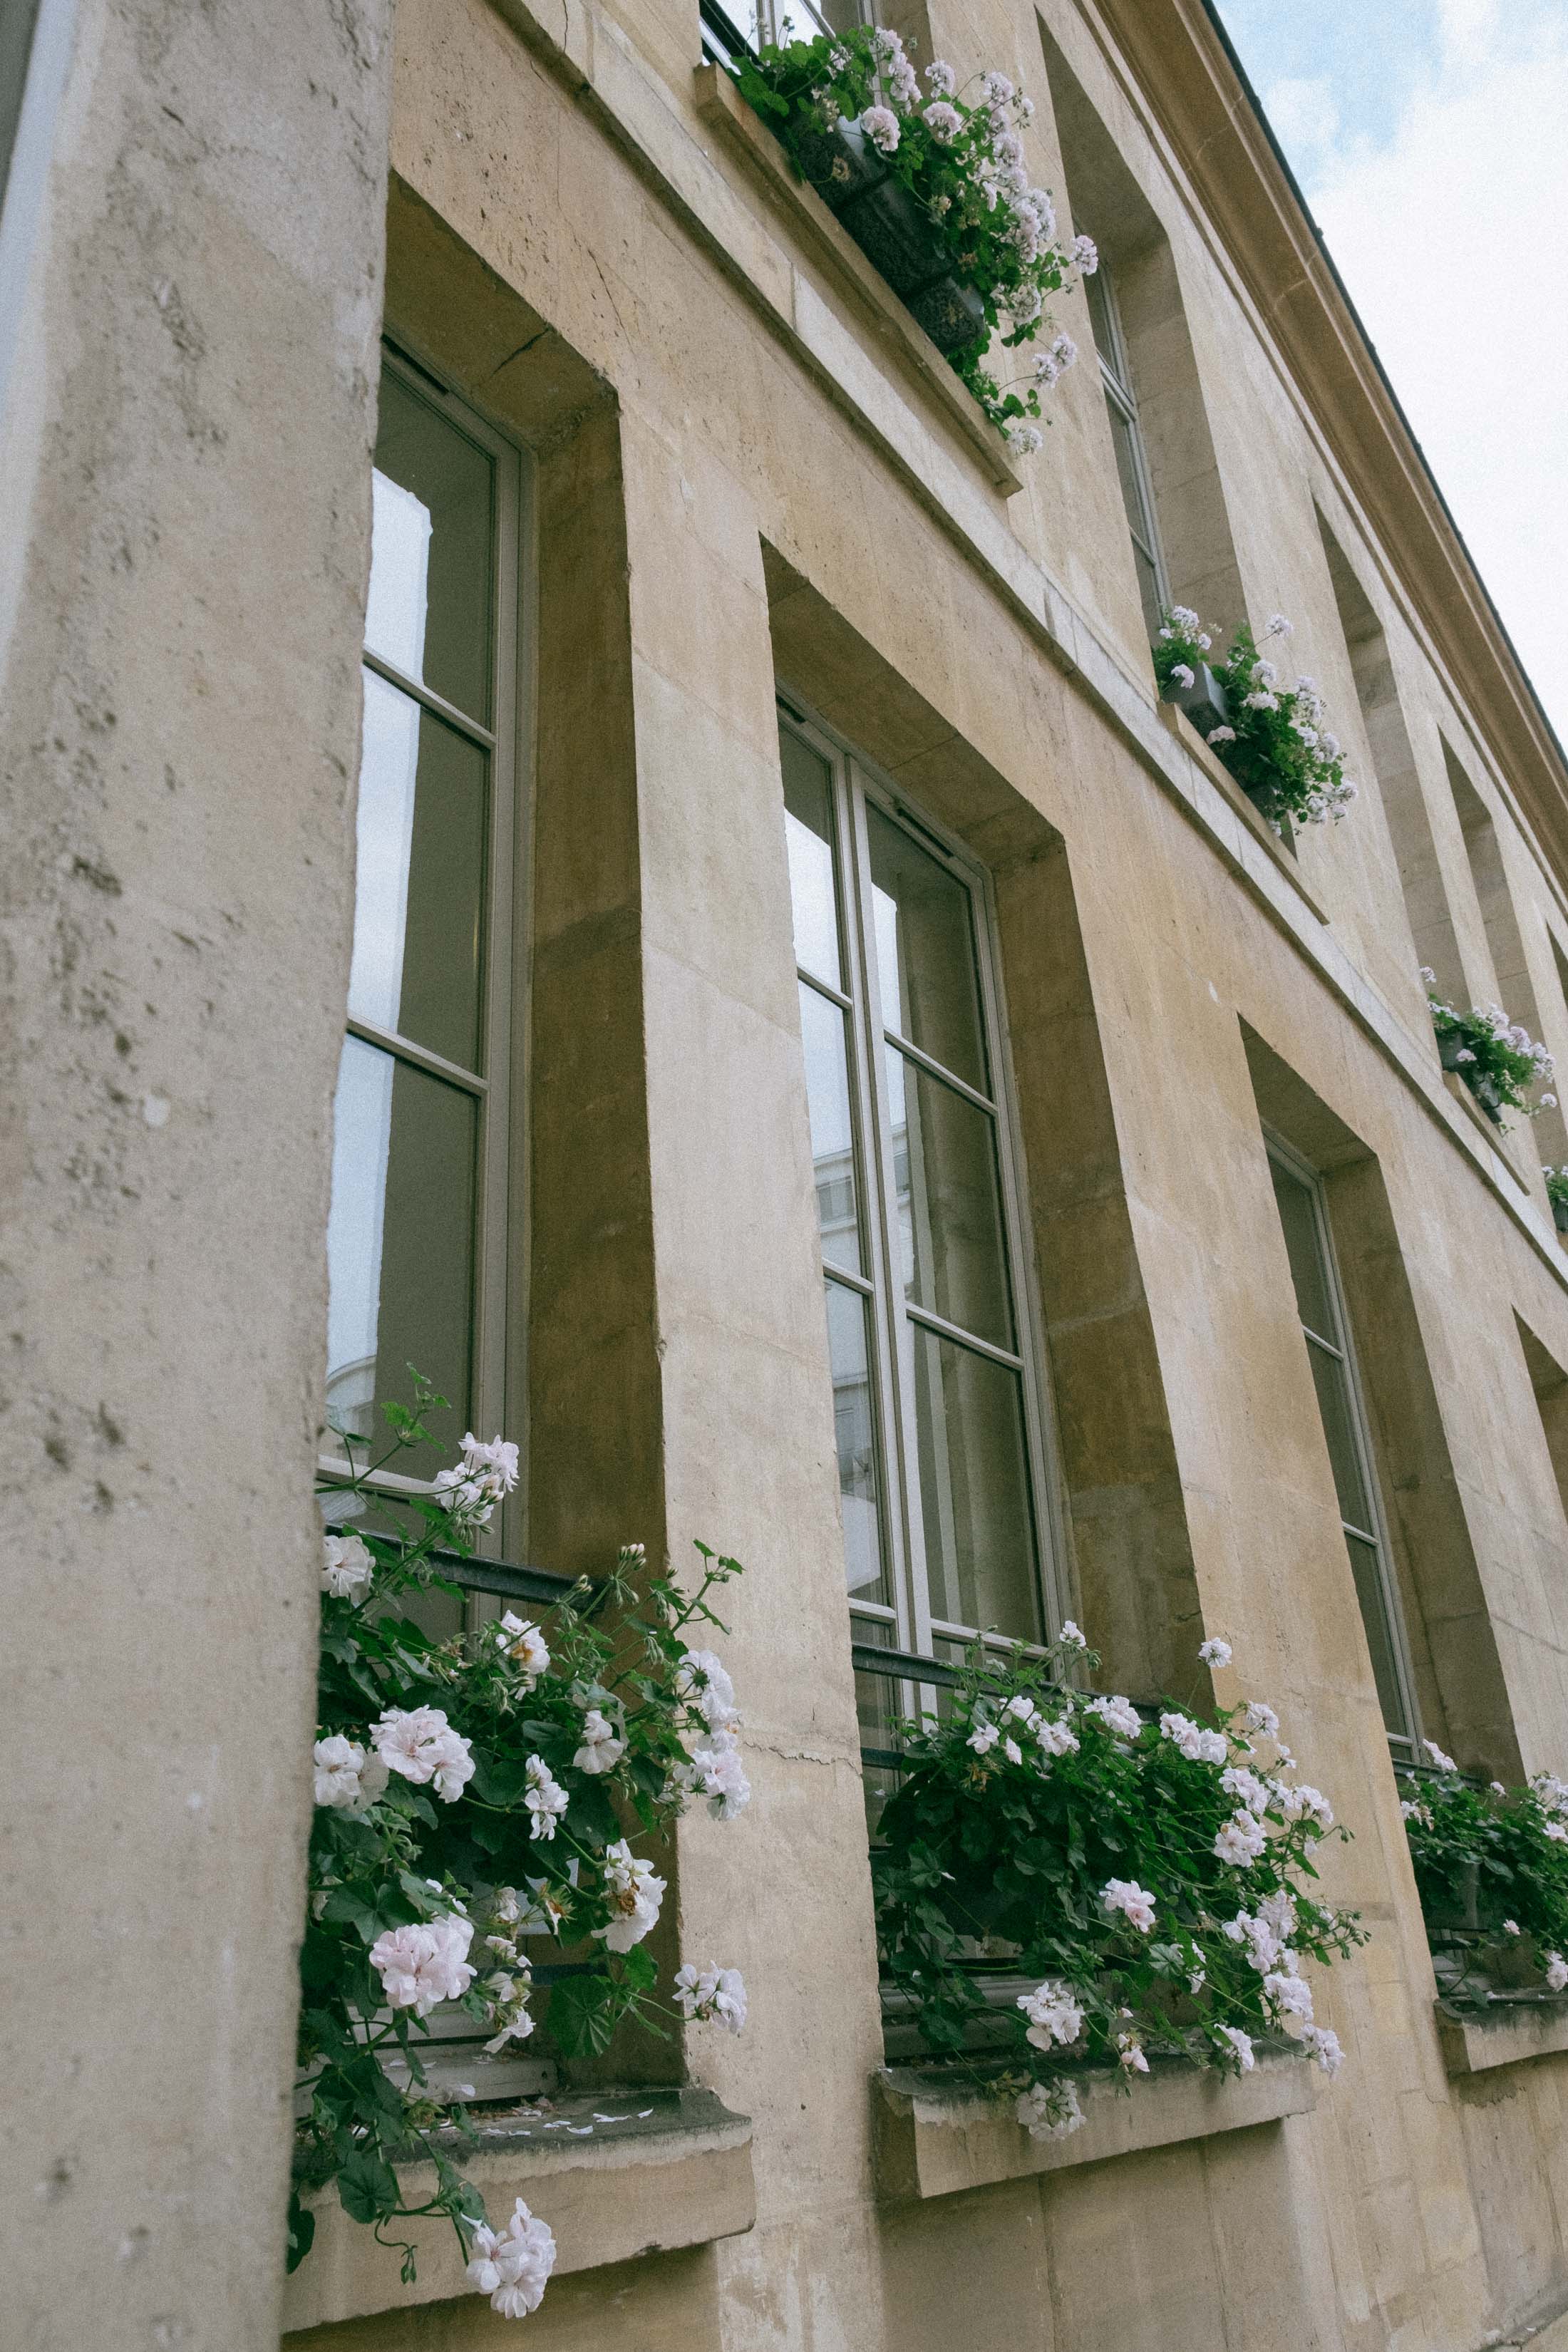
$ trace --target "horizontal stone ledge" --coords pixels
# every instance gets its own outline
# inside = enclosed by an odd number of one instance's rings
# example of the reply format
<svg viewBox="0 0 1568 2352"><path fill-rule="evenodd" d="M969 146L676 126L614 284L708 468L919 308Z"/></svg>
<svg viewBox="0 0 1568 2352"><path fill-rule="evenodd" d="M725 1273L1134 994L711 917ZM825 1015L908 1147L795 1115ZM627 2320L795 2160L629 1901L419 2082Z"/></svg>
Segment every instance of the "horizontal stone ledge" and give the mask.
<svg viewBox="0 0 1568 2352"><path fill-rule="evenodd" d="M470 2157L453 2146L452 2155L484 2197L492 2226L504 2221L521 2195L556 2235L558 2275L740 2234L753 2227L755 2208L749 2119L728 2111L711 2091L684 2088L576 2095L544 2112L524 2110L472 2119L479 2147ZM306 2200L317 2218L312 2251L285 2284L284 2334L469 2293L456 2233L444 2217L392 2225L417 2248L417 2281L402 2284L399 2257L343 2211L334 2188ZM434 2167L413 2161L398 2169L407 2202L422 2202L435 2190Z"/></svg>
<svg viewBox="0 0 1568 2352"><path fill-rule="evenodd" d="M1524 1993L1495 1996L1483 2009L1440 2000L1435 2005L1440 2042L1447 2069L1451 2078L1568 2051L1568 1996Z"/></svg>
<svg viewBox="0 0 1568 2352"><path fill-rule="evenodd" d="M1237 2077L1180 2060L1152 2059L1150 2076L1137 2078L1128 2094L1116 2069L1084 2069L1072 2074L1086 2120L1062 2139L1035 2140L1013 2118L1005 2105L940 2067L886 2066L873 2077L878 2176L880 2193L888 2200L925 2199L1269 2123L1314 2106L1319 2075L1305 2052L1261 2047L1253 2071Z"/></svg>

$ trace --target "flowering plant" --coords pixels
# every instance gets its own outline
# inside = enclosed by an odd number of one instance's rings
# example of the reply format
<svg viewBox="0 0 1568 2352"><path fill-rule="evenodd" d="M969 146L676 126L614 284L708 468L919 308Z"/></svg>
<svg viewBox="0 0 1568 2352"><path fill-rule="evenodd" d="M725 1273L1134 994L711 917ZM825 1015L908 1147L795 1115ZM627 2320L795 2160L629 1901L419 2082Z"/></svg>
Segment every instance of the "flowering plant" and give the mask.
<svg viewBox="0 0 1568 2352"><path fill-rule="evenodd" d="M1421 970L1444 1066L1454 1069L1488 1116L1500 1124L1503 1109L1518 1109L1530 1118L1556 1105L1555 1094L1543 1092L1533 1105L1527 1100L1529 1089L1553 1073L1553 1058L1544 1045L1531 1040L1523 1026L1511 1023L1500 1006L1474 1007L1462 1013L1436 995L1436 973L1427 966Z"/></svg>
<svg viewBox="0 0 1568 2352"><path fill-rule="evenodd" d="M421 1416L444 1402L418 1382L414 1411L385 1405L393 1442L380 1461L358 1463L349 1438L349 1475L323 1484L323 1511L333 1520L372 1509L395 1533L326 1534L322 1571L320 1696L299 2051L303 2115L289 2220L289 2268L309 2253L315 2221L301 2194L333 2182L346 2212L377 2231L400 2216L447 2214L465 2248L470 2283L509 2316L535 2307L554 2257L552 2233L521 2204L499 2233L447 2149L470 2144L460 2114L431 2097L419 2049L437 2005L454 2001L493 2034L489 2053L533 2034L537 2004L553 2047L565 2057L601 2053L622 2021L679 2016L742 2028L745 1989L732 1969L681 1968L668 2006L654 1998L659 1970L643 1943L658 1918L666 1883L631 1840L663 1834L694 1795L728 1820L748 1801L731 1683L719 1657L689 1637L719 1621L709 1597L740 1570L700 1543L703 1571L693 1593L646 1574L641 1546L624 1548L613 1574L596 1588L583 1582L538 1622L508 1612L472 1633L437 1639L407 1612L409 1596L459 1589L437 1572L439 1549L467 1551L516 1478L516 1446L464 1436L461 1459L426 1494L388 1495L368 1482L400 1449L431 1442ZM437 2186L426 2202L408 2204L394 2165L414 2156L433 2165ZM570 1960L536 1996L529 1944ZM400 2240L405 2280L414 2276L415 2247Z"/></svg>
<svg viewBox="0 0 1568 2352"><path fill-rule="evenodd" d="M1123 1696L1092 1696L1062 1682L1063 1670L1099 1661L1071 1624L1044 1657L999 1659L974 1645L944 1717L905 1727L905 1777L881 1816L887 1852L879 1881L879 1928L888 1970L910 2000L929 2047L959 2061L984 2016L1009 2044L1002 2074L972 2063L1036 2137L1065 2136L1083 2120L1072 2070L1084 2061L1115 2063L1124 2083L1149 2071L1149 2053L1172 2053L1235 2074L1251 2069L1257 2036L1290 2032L1332 2073L1342 2057L1334 2033L1315 2024L1304 1960L1328 1961L1365 1939L1354 1916L1328 1909L1310 1890L1318 1843L1333 1830L1332 1811L1320 1791L1285 1776L1295 1769L1272 1709L1258 1701L1198 1720L1171 1706L1150 1722ZM998 2018L983 1989L998 1964L1038 1980ZM1228 1643L1204 1645L1213 1663L1229 1662Z"/></svg>
<svg viewBox="0 0 1568 2352"><path fill-rule="evenodd" d="M1222 661L1212 665L1224 686L1229 716L1223 723L1205 729L1206 740L1243 789L1257 798L1262 813L1279 832L1286 816L1296 825L1342 818L1359 791L1345 775L1339 740L1324 726L1327 711L1312 678L1300 676L1291 688L1282 686L1276 664L1262 656L1250 626L1241 625ZM1214 642L1193 609L1176 605L1165 614L1152 649L1161 694L1191 689ZM1267 624L1262 643L1291 635L1291 623L1278 613Z"/></svg>
<svg viewBox="0 0 1568 2352"><path fill-rule="evenodd" d="M1461 1778L1453 1760L1429 1740L1424 1743L1436 1775L1401 1776L1401 1802L1420 1899L1428 1923L1452 1942L1446 1922L1464 1920L1458 1933L1471 1944L1478 1966L1537 1976L1553 1994L1568 1989L1568 1781L1540 1774L1528 1786L1510 1790L1495 1780L1483 1791Z"/></svg>
<svg viewBox="0 0 1568 2352"><path fill-rule="evenodd" d="M1542 1171L1546 1192L1554 1210L1568 1210L1568 1165L1554 1166L1543 1164ZM1543 1102L1542 1108L1550 1107Z"/></svg>
<svg viewBox="0 0 1568 2352"><path fill-rule="evenodd" d="M932 247L979 299L973 335L947 353L956 372L1014 446L1028 455L1041 446L1037 427L1015 421L1040 415L1039 395L1077 357L1071 339L1058 332L1016 383L1001 386L983 365L994 333L1010 349L1050 331L1046 299L1068 284L1072 268L1092 273L1098 260L1092 241L1081 236L1064 251L1049 193L1030 185L1020 133L1032 117L1033 103L1001 72L976 77L960 91L952 68L937 59L924 68L925 92L898 34L879 26L863 26L747 53L731 70L742 94L773 131L805 176L819 184L830 203L857 178L853 158L868 149L909 195L929 226Z"/></svg>

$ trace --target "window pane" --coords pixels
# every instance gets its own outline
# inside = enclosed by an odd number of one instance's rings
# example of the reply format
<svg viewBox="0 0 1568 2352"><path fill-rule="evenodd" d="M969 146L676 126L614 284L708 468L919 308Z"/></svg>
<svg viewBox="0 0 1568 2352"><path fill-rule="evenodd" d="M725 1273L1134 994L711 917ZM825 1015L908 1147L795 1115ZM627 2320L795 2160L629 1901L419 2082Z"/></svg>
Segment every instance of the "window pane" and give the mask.
<svg viewBox="0 0 1568 2352"><path fill-rule="evenodd" d="M1130 525L1139 539L1150 543L1152 539L1152 529L1137 462L1135 428L1124 411L1108 394L1107 404L1125 509Z"/></svg>
<svg viewBox="0 0 1568 2352"><path fill-rule="evenodd" d="M902 1744L894 1732L903 1715L904 1685L893 1677L857 1670L854 1678L860 1746L893 1753L901 1752ZM875 1843L882 1808L898 1785L897 1768L868 1763L863 1766L864 1795L868 1837ZM892 1628L884 1622L851 1617L852 1637L860 1643L879 1648L893 1647Z"/></svg>
<svg viewBox="0 0 1568 2352"><path fill-rule="evenodd" d="M885 1576L875 1414L871 1390L868 1303L862 1296L829 1280L826 1286L837 1447L841 1496L847 1591L866 1600L892 1602Z"/></svg>
<svg viewBox="0 0 1568 2352"><path fill-rule="evenodd" d="M983 1093L987 1090L970 894L959 879L878 811L867 809L876 950L883 1023Z"/></svg>
<svg viewBox="0 0 1568 2352"><path fill-rule="evenodd" d="M1038 1635L1035 1539L1029 1501L1021 1390L1016 1373L917 1327L912 1328L921 1502L931 1615L949 1622L1033 1640Z"/></svg>
<svg viewBox="0 0 1568 2352"><path fill-rule="evenodd" d="M344 1043L336 1097L332 1191L328 1234L330 1290L327 1402L331 1419L361 1437L377 1430L375 1406L390 1397L408 1401L410 1361L448 1399L459 1434L468 1415L477 1107L471 1097L351 1036ZM437 1450L416 1449L395 1464L405 1475L430 1477L443 1458Z"/></svg>
<svg viewBox="0 0 1568 2352"><path fill-rule="evenodd" d="M1386 1599L1380 1576L1377 1552L1371 1544L1348 1536L1346 1539L1361 1612L1366 1633L1377 1694L1386 1729L1400 1735L1408 1731L1388 1617Z"/></svg>
<svg viewBox="0 0 1568 2352"><path fill-rule="evenodd" d="M466 1067L478 1068L488 761L482 751L368 669L364 674L363 742L357 824L356 909L349 1000L350 1013L379 1028L402 1034Z"/></svg>
<svg viewBox="0 0 1568 2352"><path fill-rule="evenodd" d="M799 990L816 1194L824 1255L828 1262L862 1271L858 1195L851 1130L846 1022L843 1011L802 982Z"/></svg>
<svg viewBox="0 0 1568 2352"><path fill-rule="evenodd" d="M889 1045L886 1055L905 1295L951 1322L1006 1348L1014 1346L1015 1329L1009 1294L994 1122L991 1117Z"/></svg>
<svg viewBox="0 0 1568 2352"><path fill-rule="evenodd" d="M1269 1164L1292 1273L1300 1319L1310 1329L1337 1346L1342 1337L1331 1300L1313 1199L1310 1187L1272 1158Z"/></svg>
<svg viewBox="0 0 1568 2352"><path fill-rule="evenodd" d="M384 659L482 723L490 717L493 488L493 460L387 369L381 377L379 428L374 460L372 566L366 620L366 646Z"/></svg>
<svg viewBox="0 0 1568 2352"><path fill-rule="evenodd" d="M1342 1360L1309 1340L1308 1348L1342 1519L1363 1530L1372 1530L1371 1510L1356 1448L1347 1371Z"/></svg>
<svg viewBox="0 0 1568 2352"><path fill-rule="evenodd" d="M1135 539L1132 543L1142 607L1146 627L1152 640L1156 636L1163 620L1159 580L1152 558Z"/></svg>
<svg viewBox="0 0 1568 2352"><path fill-rule="evenodd" d="M780 740L786 813L786 834L796 963L842 991L835 880L830 768L791 730L781 727Z"/></svg>

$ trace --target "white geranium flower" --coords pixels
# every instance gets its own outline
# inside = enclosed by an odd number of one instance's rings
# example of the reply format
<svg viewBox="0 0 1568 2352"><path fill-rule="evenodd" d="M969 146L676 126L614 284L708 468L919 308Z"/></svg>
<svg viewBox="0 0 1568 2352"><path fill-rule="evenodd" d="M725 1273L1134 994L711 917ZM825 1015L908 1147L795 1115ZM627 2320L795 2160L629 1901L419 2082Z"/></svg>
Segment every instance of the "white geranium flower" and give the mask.
<svg viewBox="0 0 1568 2352"><path fill-rule="evenodd" d="M1205 740L1211 746L1222 742L1237 740L1236 730L1223 725L1211 730Z"/></svg>
<svg viewBox="0 0 1568 2352"><path fill-rule="evenodd" d="M1067 2079L1059 2077L1049 2084L1035 2083L1016 2100L1015 2112L1018 2122L1036 2140L1057 2139L1068 2136L1085 2121L1074 2085Z"/></svg>
<svg viewBox="0 0 1568 2352"><path fill-rule="evenodd" d="M1007 1760L1016 1765L1023 1763L1023 1752L1016 1740L1010 1737L1005 1737L1003 1740L1003 1751Z"/></svg>
<svg viewBox="0 0 1568 2352"><path fill-rule="evenodd" d="M1422 1744L1432 1764L1440 1771L1447 1773L1456 1772L1458 1769L1454 1759L1444 1753L1435 1742L1429 1739L1423 1739Z"/></svg>
<svg viewBox="0 0 1568 2352"><path fill-rule="evenodd" d="M1114 1733L1130 1740L1137 1738L1142 1727L1142 1720L1130 1700L1123 1696L1093 1698L1085 1703L1084 1713L1097 1717Z"/></svg>
<svg viewBox="0 0 1568 2352"><path fill-rule="evenodd" d="M1225 1792L1235 1799L1251 1813L1260 1816L1266 1812L1271 1800L1271 1791L1268 1784L1247 1768L1233 1766L1222 1772L1220 1784Z"/></svg>
<svg viewBox="0 0 1568 2352"><path fill-rule="evenodd" d="M1260 1974L1266 1974L1274 1969L1281 1951L1281 1930L1262 1915L1268 1906L1260 1906L1258 1915L1250 1915L1243 1911L1224 1924L1222 1932L1234 1943L1247 1945L1247 1962Z"/></svg>
<svg viewBox="0 0 1568 2352"><path fill-rule="evenodd" d="M1066 1718L1052 1718L1042 1717L1034 1727L1036 1738L1045 1757L1057 1757L1079 1751L1080 1742Z"/></svg>
<svg viewBox="0 0 1568 2352"><path fill-rule="evenodd" d="M531 1754L526 1760L527 1788L523 1802L531 1816L530 1832L531 1840L552 1841L554 1837L558 1820L564 1814L569 1801L567 1793L555 1780L542 1759Z"/></svg>
<svg viewBox="0 0 1568 2352"><path fill-rule="evenodd" d="M980 1722L972 1729L966 1743L977 1755L984 1756L996 1745L1001 1737L998 1727L993 1723Z"/></svg>
<svg viewBox="0 0 1568 2352"><path fill-rule="evenodd" d="M943 60L932 59L925 68L925 79L933 97L950 98L956 89L956 77L952 68Z"/></svg>
<svg viewBox="0 0 1568 2352"><path fill-rule="evenodd" d="M550 1654L541 1629L531 1621L521 1620L510 1609L501 1617L496 1635L497 1647L519 1667L524 1688L531 1690L550 1665Z"/></svg>
<svg viewBox="0 0 1568 2352"><path fill-rule="evenodd" d="M1098 251L1093 240L1084 235L1076 236L1070 253L1070 259L1085 277L1094 274L1098 268Z"/></svg>
<svg viewBox="0 0 1568 2352"><path fill-rule="evenodd" d="M1568 1989L1568 1961L1559 1953L1553 1951L1543 1954L1547 1989L1553 1993L1560 1993Z"/></svg>
<svg viewBox="0 0 1568 2352"><path fill-rule="evenodd" d="M1003 1709L1004 1717L1020 1723L1027 1729L1034 1730L1039 1722L1039 1711L1036 1705L1026 1695L1017 1694L1006 1702Z"/></svg>
<svg viewBox="0 0 1568 2352"><path fill-rule="evenodd" d="M1008 444L1018 455L1028 456L1037 455L1043 446L1043 436L1037 427L1032 425L1014 425L1008 431Z"/></svg>
<svg viewBox="0 0 1568 2352"><path fill-rule="evenodd" d="M1168 1712L1160 1717L1160 1729L1163 1737L1172 1741L1187 1759L1212 1764L1223 1764L1228 1757L1228 1744L1222 1734L1205 1729L1181 1713Z"/></svg>
<svg viewBox="0 0 1568 2352"><path fill-rule="evenodd" d="M735 1969L707 1967L700 1970L689 1963L679 1968L674 1980L674 1999L689 2021L719 2022L737 2035L743 2030L747 2015L747 1999L742 1974Z"/></svg>
<svg viewBox="0 0 1568 2352"><path fill-rule="evenodd" d="M691 1705L713 1728L735 1731L740 1726L732 1682L721 1661L711 1650L685 1650L676 1682L677 1696Z"/></svg>
<svg viewBox="0 0 1568 2352"><path fill-rule="evenodd" d="M1269 1971L1264 1975L1263 1989L1265 1996L1282 2015L1298 2017L1310 2024L1312 2019L1313 2006L1311 1991L1306 1981L1295 1974Z"/></svg>
<svg viewBox="0 0 1568 2352"><path fill-rule="evenodd" d="M1232 1664L1233 1653L1231 1644L1220 1637L1211 1637L1199 1645L1198 1654L1201 1662L1215 1667L1224 1667Z"/></svg>
<svg viewBox="0 0 1568 2352"><path fill-rule="evenodd" d="M938 100L924 108L923 119L933 138L941 144L947 145L962 132L963 120L954 107L942 100Z"/></svg>
<svg viewBox="0 0 1568 2352"><path fill-rule="evenodd" d="M412 2008L417 2016L426 2018L439 2002L462 1997L477 1973L467 1958L473 1930L470 1920L449 1912L425 1922L410 1923L384 1932L370 1948L369 1961L381 1976L387 2005L393 2009Z"/></svg>
<svg viewBox="0 0 1568 2352"><path fill-rule="evenodd" d="M685 1777L692 1789L708 1799L711 1816L723 1822L734 1819L749 1802L751 1792L737 1738L731 1730L714 1730L707 1740L694 1750Z"/></svg>
<svg viewBox="0 0 1568 2352"><path fill-rule="evenodd" d="M1154 1897L1135 1882L1111 1878L1101 1890L1100 1899L1108 1915L1123 1914L1132 1927L1146 1935L1152 1929L1155 1918Z"/></svg>
<svg viewBox="0 0 1568 2352"><path fill-rule="evenodd" d="M605 1892L615 1915L608 1925L595 1928L593 1935L604 1940L608 1949L624 1953L641 1941L658 1921L667 1883L654 1874L651 1864L632 1854L624 1838L607 1846L604 1854Z"/></svg>
<svg viewBox="0 0 1568 2352"><path fill-rule="evenodd" d="M589 1707L584 1714L582 1729L582 1742L573 1757L574 1767L590 1775L600 1775L612 1770L625 1752L626 1743L616 1724L598 1708Z"/></svg>
<svg viewBox="0 0 1568 2352"><path fill-rule="evenodd" d="M1268 617L1264 633L1265 640L1276 636L1288 637L1293 634L1293 624L1281 613L1277 612Z"/></svg>
<svg viewBox="0 0 1568 2352"><path fill-rule="evenodd" d="M323 1562L321 1574L321 1591L332 1597L358 1603L369 1589L374 1571L374 1560L358 1535L343 1537L329 1534L323 1537Z"/></svg>
<svg viewBox="0 0 1568 2352"><path fill-rule="evenodd" d="M548 2223L533 2214L520 2196L505 2230L500 2235L482 2223L472 2234L473 2255L465 2273L472 2289L489 2296L493 2310L505 2317L522 2317L538 2308L555 2263L556 2243Z"/></svg>
<svg viewBox="0 0 1568 2352"><path fill-rule="evenodd" d="M1273 1709L1264 1702L1255 1700L1248 1703L1245 1711L1245 1720L1249 1730L1260 1732L1271 1738L1277 1738L1279 1727L1279 1718Z"/></svg>
<svg viewBox="0 0 1568 2352"><path fill-rule="evenodd" d="M875 105L865 110L858 119L858 128L884 157L890 157L899 148L900 133L898 118L889 107Z"/></svg>
<svg viewBox="0 0 1568 2352"><path fill-rule="evenodd" d="M1261 1825L1249 1811L1238 1811L1219 1831L1215 1837L1213 1850L1218 1859L1238 1868L1247 1867L1260 1857L1265 1849L1266 1838Z"/></svg>
<svg viewBox="0 0 1568 2352"><path fill-rule="evenodd" d="M1331 2075L1336 2074L1343 2062L1343 2051L1336 2034L1330 2029L1318 2027L1310 2023L1303 2028L1300 2039L1315 2057L1324 2072Z"/></svg>
<svg viewBox="0 0 1568 2352"><path fill-rule="evenodd" d="M1518 1937L1521 1932L1518 1922L1511 1919L1505 1919L1502 1923L1502 1931L1509 1936Z"/></svg>
<svg viewBox="0 0 1568 2352"><path fill-rule="evenodd" d="M1220 2025L1217 2030L1229 2044L1237 2059L1240 2072L1252 2071L1256 2063L1252 2038L1240 2028Z"/></svg>
<svg viewBox="0 0 1568 2352"><path fill-rule="evenodd" d="M383 1793L388 1782L388 1769L384 1760L342 1735L332 1735L313 1744L314 1802L354 1816L361 1813Z"/></svg>
<svg viewBox="0 0 1568 2352"><path fill-rule="evenodd" d="M1080 1652L1086 1651L1088 1647L1087 1639L1074 1621L1068 1620L1064 1622L1058 1637L1058 1646Z"/></svg>
<svg viewBox="0 0 1568 2352"><path fill-rule="evenodd" d="M1195 684L1195 674L1188 664L1179 663L1173 667L1171 674L1173 679L1184 691L1193 688Z"/></svg>
<svg viewBox="0 0 1568 2352"><path fill-rule="evenodd" d="M431 1783L444 1801L454 1801L474 1772L469 1741L451 1727L443 1710L423 1706L413 1710L386 1710L370 1734L379 1755L391 1770L416 1784Z"/></svg>
<svg viewBox="0 0 1568 2352"><path fill-rule="evenodd" d="M1034 2046L1047 2050L1054 2044L1068 2045L1079 2038L1084 2025L1083 2012L1069 1986L1061 1980L1046 1979L1032 1992L1016 1997L1016 2005L1029 2020L1026 2039Z"/></svg>
<svg viewBox="0 0 1568 2352"><path fill-rule="evenodd" d="M1149 2063L1142 2044L1136 2034L1129 2031L1122 2031L1116 2035L1116 2044L1119 2054L1119 2063L1125 2071L1135 2071L1146 2074L1150 2072Z"/></svg>

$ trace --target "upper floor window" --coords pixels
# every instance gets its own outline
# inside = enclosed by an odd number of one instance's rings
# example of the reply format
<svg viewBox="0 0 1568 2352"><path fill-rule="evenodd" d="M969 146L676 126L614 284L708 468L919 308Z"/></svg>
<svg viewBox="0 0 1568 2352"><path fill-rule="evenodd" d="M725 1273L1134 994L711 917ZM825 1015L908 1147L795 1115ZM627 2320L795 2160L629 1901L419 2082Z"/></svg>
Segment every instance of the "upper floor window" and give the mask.
<svg viewBox="0 0 1568 2352"><path fill-rule="evenodd" d="M388 355L384 365L374 478L373 551L366 618L353 940L345 1040L338 1076L330 1225L328 1417L355 1437L374 1435L382 1401L407 1397L411 1362L451 1401L457 1427L501 1425L501 1288L505 1264L519 523L517 453L458 403ZM437 1463L405 1454L398 1470L428 1476Z"/></svg>
<svg viewBox="0 0 1568 2352"><path fill-rule="evenodd" d="M858 761L816 730L785 717L781 735L795 949L835 1405L847 1586L856 1638L880 1647L954 1658L977 1631L1032 1643L1045 1638L1041 1560L1044 1466L1042 1414L1022 1286L1019 1208L1001 1074L989 908L983 878L868 774Z"/></svg>
<svg viewBox="0 0 1568 2352"><path fill-rule="evenodd" d="M710 60L725 64L742 51L791 39L812 39L821 33L838 34L874 20L870 0L700 0L702 51Z"/></svg>
<svg viewBox="0 0 1568 2352"><path fill-rule="evenodd" d="M1110 269L1102 257L1097 269L1083 280L1096 343L1120 480L1137 571L1141 602L1152 639L1172 601L1155 518L1149 467Z"/></svg>
<svg viewBox="0 0 1568 2352"><path fill-rule="evenodd" d="M1412 1755L1418 1728L1405 1636L1364 1407L1352 1350L1321 1179L1278 1141L1269 1141L1270 1168L1360 1610L1366 1633L1376 1690L1390 1743L1402 1758Z"/></svg>

